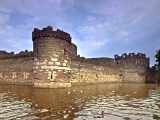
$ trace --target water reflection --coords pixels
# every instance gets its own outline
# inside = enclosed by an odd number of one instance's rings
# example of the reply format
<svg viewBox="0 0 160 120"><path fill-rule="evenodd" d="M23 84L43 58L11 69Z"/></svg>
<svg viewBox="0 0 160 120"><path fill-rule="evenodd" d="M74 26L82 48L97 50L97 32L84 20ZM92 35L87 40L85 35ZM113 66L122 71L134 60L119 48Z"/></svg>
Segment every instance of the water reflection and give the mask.
<svg viewBox="0 0 160 120"><path fill-rule="evenodd" d="M144 120L160 119L160 87L156 85L150 84L103 84L99 85L95 85L73 86L72 88L58 89L43 89L26 86L4 85L0 85L0 119L6 120L17 119L31 120L34 119L64 119L69 120L73 119L77 120L77 119L81 120L85 119L100 119L109 120L113 119L124 120L129 120L146 119ZM42 112L43 109L47 109L50 108L47 112Z"/></svg>

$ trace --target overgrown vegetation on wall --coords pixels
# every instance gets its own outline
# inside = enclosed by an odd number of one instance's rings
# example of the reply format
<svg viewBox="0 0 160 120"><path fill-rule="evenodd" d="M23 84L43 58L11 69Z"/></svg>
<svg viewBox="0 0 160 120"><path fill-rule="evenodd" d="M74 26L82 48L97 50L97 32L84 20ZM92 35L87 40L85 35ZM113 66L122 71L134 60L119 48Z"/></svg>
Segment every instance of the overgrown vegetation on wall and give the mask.
<svg viewBox="0 0 160 120"><path fill-rule="evenodd" d="M157 65L156 66L156 70L160 72L160 49L155 52L157 52L155 56L157 60L156 59Z"/></svg>
<svg viewBox="0 0 160 120"><path fill-rule="evenodd" d="M156 68L158 81L159 85L160 83L160 49L156 51L156 56L155 54L157 65L156 63Z"/></svg>

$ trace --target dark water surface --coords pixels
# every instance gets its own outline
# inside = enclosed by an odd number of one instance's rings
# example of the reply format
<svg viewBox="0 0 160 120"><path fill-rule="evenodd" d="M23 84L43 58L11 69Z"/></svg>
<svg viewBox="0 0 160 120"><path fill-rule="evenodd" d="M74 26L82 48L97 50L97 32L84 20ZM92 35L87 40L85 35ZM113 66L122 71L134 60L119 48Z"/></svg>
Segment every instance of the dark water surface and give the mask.
<svg viewBox="0 0 160 120"><path fill-rule="evenodd" d="M98 85L90 85L76 86L72 86L72 88L54 89L44 89L36 88L29 86L4 85L0 85L0 119L5 120L38 120L66 119L67 120L89 120L87 119L94 120L125 120L151 120L155 119L160 120L160 86L152 84L100 84ZM46 109L50 107L51 109L47 112L42 112L43 109ZM104 111L104 115L98 113Z"/></svg>

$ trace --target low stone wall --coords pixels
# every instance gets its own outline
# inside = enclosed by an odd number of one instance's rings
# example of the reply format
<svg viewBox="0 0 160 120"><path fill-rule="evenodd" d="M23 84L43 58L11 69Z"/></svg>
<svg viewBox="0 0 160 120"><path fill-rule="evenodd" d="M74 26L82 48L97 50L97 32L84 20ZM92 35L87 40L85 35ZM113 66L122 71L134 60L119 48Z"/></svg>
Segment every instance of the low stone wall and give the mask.
<svg viewBox="0 0 160 120"><path fill-rule="evenodd" d="M96 83L115 82L145 82L146 70L146 68L142 66L138 67L133 65L127 66L119 66L110 58L93 58L87 59L83 57L77 56L76 56L72 58L71 63L71 77L70 75L71 82L72 84L91 83ZM106 62L107 60L108 62L108 63ZM104 61L104 65L103 63Z"/></svg>
<svg viewBox="0 0 160 120"><path fill-rule="evenodd" d="M99 65L96 64L98 63L92 63L91 61L89 64L85 58L82 58L78 57L80 58L75 58L71 60L71 69L70 82L73 84L86 84L103 83L116 82L120 82L122 81L118 78L120 77L118 73L120 71L117 69L105 66Z"/></svg>
<svg viewBox="0 0 160 120"><path fill-rule="evenodd" d="M28 85L32 85L34 84L34 80L33 65L33 57L22 57L16 58L18 57L14 57L10 58L0 59L0 83L3 84L19 84Z"/></svg>
<svg viewBox="0 0 160 120"><path fill-rule="evenodd" d="M158 75L155 68L154 67L152 68L148 68L150 67L146 68L146 72L145 81L147 83L158 83L158 76L156 75Z"/></svg>
<svg viewBox="0 0 160 120"><path fill-rule="evenodd" d="M146 71L144 67L139 67L131 66L129 67L119 68L120 72L119 73L121 77L122 79L123 77L122 82L143 82L144 84L145 80L145 71Z"/></svg>

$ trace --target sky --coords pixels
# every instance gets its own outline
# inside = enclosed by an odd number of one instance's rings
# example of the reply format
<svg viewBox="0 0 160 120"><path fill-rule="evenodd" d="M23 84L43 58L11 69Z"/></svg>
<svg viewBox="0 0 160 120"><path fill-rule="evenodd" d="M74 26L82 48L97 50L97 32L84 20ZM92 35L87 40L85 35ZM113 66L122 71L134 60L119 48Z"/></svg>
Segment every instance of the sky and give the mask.
<svg viewBox="0 0 160 120"><path fill-rule="evenodd" d="M78 48L78 55L88 58L97 57L107 57L114 58L115 54L121 55L124 53L146 53L146 57L150 57L151 66L155 64L155 58L156 50L160 49L160 0L0 0L0 50L4 50L8 52L14 51L16 53L26 50L26 49L30 51L33 50L32 34L33 29L37 28L41 29L49 25L53 26L53 30L60 29L69 33L72 38L72 42L76 44Z"/></svg>

